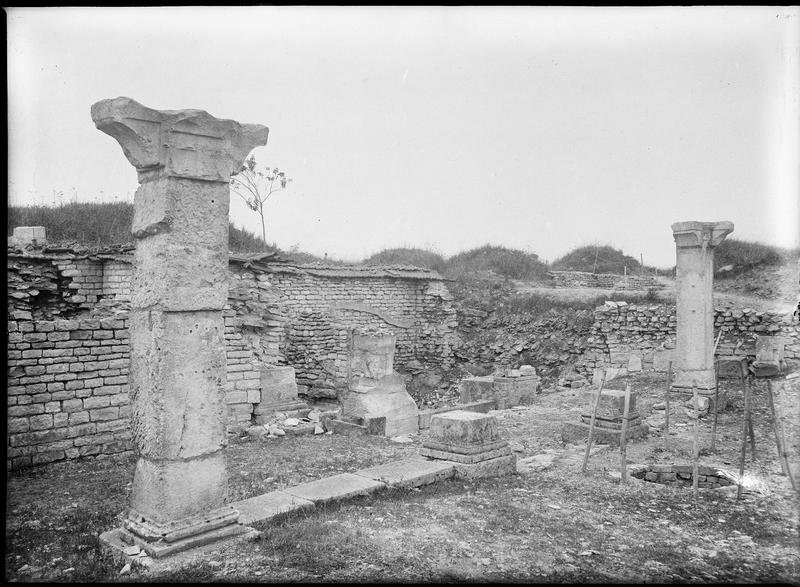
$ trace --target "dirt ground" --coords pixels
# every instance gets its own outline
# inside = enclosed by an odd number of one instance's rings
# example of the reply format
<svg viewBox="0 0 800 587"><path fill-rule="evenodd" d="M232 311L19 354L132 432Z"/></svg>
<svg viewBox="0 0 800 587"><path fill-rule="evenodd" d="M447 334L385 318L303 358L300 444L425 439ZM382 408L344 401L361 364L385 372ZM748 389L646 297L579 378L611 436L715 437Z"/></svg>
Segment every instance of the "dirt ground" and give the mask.
<svg viewBox="0 0 800 587"><path fill-rule="evenodd" d="M415 490L391 490L255 527L263 532L255 541L226 546L192 564L154 576L136 568L122 576L117 565L99 554L96 535L119 524L116 517L126 508L134 465L132 458L64 463L9 475L7 486L5 579L12 581L312 581L317 582L382 581L548 581L638 582L775 581L800 584L799 499L780 469L764 382L756 382L753 396L756 455L747 450L746 475L748 488L737 502L735 489L701 490L694 501L691 489L674 488L632 479L620 484L620 451L604 446L590 458L586 475L580 471L585 445L563 445L560 428L565 421L577 421L587 397L579 390L545 388L532 405L491 412L518 456L518 474L469 482L450 480ZM231 501L418 453L425 433L402 445L385 438L326 435L232 441L228 451ZM716 451L710 454L711 417L700 419L701 463L738 472L742 427L742 395L737 382L722 381L729 394L729 407L719 415ZM658 429L627 447L627 463L691 463L693 421L674 399L668 447ZM800 426L795 417L800 407L798 394L783 392L779 397L794 475L800 477ZM651 408L663 399L664 376L643 373L631 379L642 416L657 412Z"/></svg>

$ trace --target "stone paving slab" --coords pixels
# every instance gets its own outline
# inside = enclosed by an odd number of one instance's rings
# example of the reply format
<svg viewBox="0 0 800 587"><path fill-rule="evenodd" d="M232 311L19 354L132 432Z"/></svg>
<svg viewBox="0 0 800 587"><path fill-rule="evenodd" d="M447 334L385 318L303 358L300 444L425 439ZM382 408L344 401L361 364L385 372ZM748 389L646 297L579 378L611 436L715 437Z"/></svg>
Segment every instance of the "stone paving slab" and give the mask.
<svg viewBox="0 0 800 587"><path fill-rule="evenodd" d="M284 489L283 492L318 504L347 498L358 495L366 495L387 487L384 483L358 475L347 473L346 473Z"/></svg>
<svg viewBox="0 0 800 587"><path fill-rule="evenodd" d="M311 510L315 507L313 502L287 493L283 491L275 491L229 504L240 512L239 522L243 524L250 524L266 520L270 520L281 515L294 511Z"/></svg>
<svg viewBox="0 0 800 587"><path fill-rule="evenodd" d="M453 476L455 468L452 463L428 460L423 458L411 458L403 460L392 462L357 471L353 474L381 482L393 487L406 488L411 488L429 484Z"/></svg>

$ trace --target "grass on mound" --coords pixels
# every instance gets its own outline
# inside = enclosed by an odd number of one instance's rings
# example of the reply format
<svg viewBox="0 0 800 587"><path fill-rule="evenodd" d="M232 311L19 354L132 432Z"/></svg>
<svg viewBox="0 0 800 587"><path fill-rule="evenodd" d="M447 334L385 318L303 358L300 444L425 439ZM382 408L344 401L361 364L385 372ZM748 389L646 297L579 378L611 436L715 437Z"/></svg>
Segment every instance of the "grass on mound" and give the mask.
<svg viewBox="0 0 800 587"><path fill-rule="evenodd" d="M447 259L445 272L448 277L453 278L488 271L509 279L542 280L547 279L547 265L541 261L535 253L525 252L521 250L488 244L483 246L460 253Z"/></svg>
<svg viewBox="0 0 800 587"><path fill-rule="evenodd" d="M585 245L577 248L557 259L551 265L552 270L564 270L590 272L601 274L606 273L614 274L637 273L641 271L642 266L638 260L609 245Z"/></svg>
<svg viewBox="0 0 800 587"><path fill-rule="evenodd" d="M390 265L394 264L405 265L411 265L436 271L440 273L444 273L446 269L446 263L443 256L433 251L419 248L409 247L385 249L376 253L365 259L362 263L366 265Z"/></svg>
<svg viewBox="0 0 800 587"><path fill-rule="evenodd" d="M755 242L733 239L727 239L714 249L714 271L722 277L734 277L758 267L767 266L778 266L797 260L800 256L800 249L786 249ZM725 271L719 272L724 267Z"/></svg>

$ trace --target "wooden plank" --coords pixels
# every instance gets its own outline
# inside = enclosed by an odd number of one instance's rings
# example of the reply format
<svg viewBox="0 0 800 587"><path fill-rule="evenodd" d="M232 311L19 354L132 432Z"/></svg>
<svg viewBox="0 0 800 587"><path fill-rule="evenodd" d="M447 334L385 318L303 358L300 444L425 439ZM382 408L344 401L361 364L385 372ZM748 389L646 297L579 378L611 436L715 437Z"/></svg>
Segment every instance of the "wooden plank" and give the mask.
<svg viewBox="0 0 800 587"><path fill-rule="evenodd" d="M668 441L670 426L670 398L672 379L672 362L671 359L668 363L667 381L665 403L665 419L664 440L665 450L668 450Z"/></svg>
<svg viewBox="0 0 800 587"><path fill-rule="evenodd" d="M596 415L604 385L606 376L606 372L604 369L603 372L600 383L597 396L593 408L588 434L587 445L581 470L584 474L586 471L593 437Z"/></svg>
<svg viewBox="0 0 800 587"><path fill-rule="evenodd" d="M714 396L713 419L711 446L711 451L714 452L715 450L716 433L717 429L718 415L719 389L719 360L715 360L715 392Z"/></svg>
<svg viewBox="0 0 800 587"><path fill-rule="evenodd" d="M698 440L699 428L699 417L700 419L697 391L696 386L693 385L692 389L694 412L694 424L692 450L693 468L693 480L692 485L693 495L693 499L696 500L698 495L699 469L698 463L699 455L699 444Z"/></svg>
<svg viewBox="0 0 800 587"><path fill-rule="evenodd" d="M626 453L628 421L630 401L630 384L627 382L625 391L623 417L620 441L620 463L621 483L627 483L627 464Z"/></svg>
<svg viewBox="0 0 800 587"><path fill-rule="evenodd" d="M773 418L773 422L781 467L783 473L788 476L792 489L797 490L794 478L791 471L785 446L785 437L784 437L780 410L779 406L775 403L772 388L772 380L768 381L768 396Z"/></svg>
<svg viewBox="0 0 800 587"><path fill-rule="evenodd" d="M751 444L751 459L755 459L756 455L755 437L752 420L752 410L749 401L745 401L745 416L746 424ZM740 373L743 392L746 398L752 398L744 361L740 363Z"/></svg>
<svg viewBox="0 0 800 587"><path fill-rule="evenodd" d="M742 482L744 471L748 436L749 404L750 399L747 386L744 383L744 379L742 378L744 398L744 413L742 429L742 442L737 492L737 501L741 499L742 491ZM743 375L743 370L741 367L740 371Z"/></svg>

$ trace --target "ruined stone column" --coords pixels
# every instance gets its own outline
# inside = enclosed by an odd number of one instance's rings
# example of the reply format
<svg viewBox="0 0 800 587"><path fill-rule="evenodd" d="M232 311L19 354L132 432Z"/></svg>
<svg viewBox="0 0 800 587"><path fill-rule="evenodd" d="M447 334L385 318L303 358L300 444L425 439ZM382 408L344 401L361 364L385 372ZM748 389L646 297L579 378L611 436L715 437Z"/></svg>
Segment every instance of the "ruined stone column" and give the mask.
<svg viewBox="0 0 800 587"><path fill-rule="evenodd" d="M266 144L269 129L260 125L247 125L216 118L201 110L161 111L150 109L126 97L95 102L90 113L97 128L117 140L129 161L136 167L140 185L135 195L132 233L136 241L131 285L130 344L130 396L132 407L131 423L137 460L130 509L120 539L138 543L153 556L159 556L243 531L237 524L238 512L226 504L227 480L223 449L227 443L224 392L226 360L222 311L228 295L228 223L230 178L254 147Z"/></svg>
<svg viewBox="0 0 800 587"><path fill-rule="evenodd" d="M676 274L676 309L677 319L673 390L690 391L694 384L700 393L712 394L715 387L715 377L713 352L714 342L713 275L713 251L735 227L730 221L708 222L687 221L675 223L671 226L676 244L677 265Z"/></svg>

